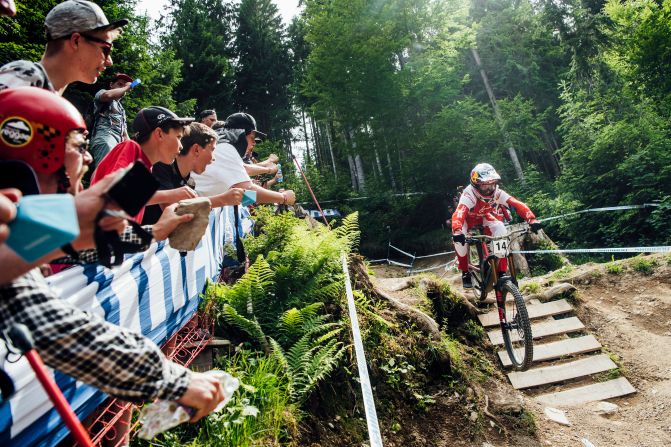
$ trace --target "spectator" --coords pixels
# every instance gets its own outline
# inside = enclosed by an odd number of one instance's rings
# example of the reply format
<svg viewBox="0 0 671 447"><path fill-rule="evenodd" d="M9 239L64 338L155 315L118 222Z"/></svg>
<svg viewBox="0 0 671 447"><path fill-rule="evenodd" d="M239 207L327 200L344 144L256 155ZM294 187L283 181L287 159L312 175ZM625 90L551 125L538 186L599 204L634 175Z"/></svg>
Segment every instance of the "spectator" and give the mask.
<svg viewBox="0 0 671 447"><path fill-rule="evenodd" d="M208 109L201 112L198 116L198 122L203 124L211 128L217 121L217 116L216 111L212 109Z"/></svg>
<svg viewBox="0 0 671 447"><path fill-rule="evenodd" d="M110 173L139 161L151 170L153 165L159 161L170 165L182 149L181 140L187 126L192 122L193 118L180 118L171 111L165 108L157 106L153 106L141 110L134 119L133 126L136 132L135 140L128 140L121 143L112 149L108 155L101 160L91 179L91 185L95 184ZM171 204L184 199L193 198L197 196L196 192L187 185L178 188L156 192L146 205L159 204ZM138 223L142 222L144 211L144 207L134 219Z"/></svg>
<svg viewBox="0 0 671 447"><path fill-rule="evenodd" d="M54 7L45 17L45 26L47 42L45 52L39 63L22 60L12 62L0 67L0 90L8 88L24 86L34 86L57 92L61 96L69 84L76 81L92 84L96 82L97 78L105 68L113 64L110 55L114 41L120 33L120 28L128 23L127 18L110 23L98 5L85 0L68 0Z"/></svg>
<svg viewBox="0 0 671 447"><path fill-rule="evenodd" d="M94 314L82 311L60 299L50 290L39 270L35 268L8 283L1 281L0 292L0 333L19 322L25 324L32 333L37 350L47 365L114 396L133 401L146 401L158 398L174 400L197 410L192 419L196 420L211 412L224 397L220 384L216 379L189 370L167 360L155 344L136 333L104 321ZM64 181L77 176L77 171L85 164L84 122L81 116L69 102L53 94L32 88L0 91L0 122L5 122L8 114L26 124L27 135L33 135L19 150L0 137L0 158L24 160L35 170L43 193L50 194L61 192L65 188ZM80 194L85 200L78 202L78 210L81 234L77 245L86 246L92 238L94 218L107 203L102 194L114 178L109 176L90 189ZM10 269L18 258L4 244L0 249L0 263L3 267L2 271ZM107 231L116 228L119 221L101 222Z"/></svg>
<svg viewBox="0 0 671 447"><path fill-rule="evenodd" d="M161 162L156 163L153 167L152 173L159 182L161 190L176 189L185 186L195 189L195 182L190 173L202 174L205 170L214 160L214 150L217 139L217 134L203 123L191 123L187 132L181 141L183 147L173 163L169 165ZM211 198L212 208L226 205L239 205L242 198L243 189L233 188L223 194ZM153 224L160 216L162 211L160 205L152 205L146 208L142 224Z"/></svg>
<svg viewBox="0 0 671 447"><path fill-rule="evenodd" d="M97 163L108 154L111 149L123 141L128 140L126 113L121 100L131 88L131 84L134 80L129 76L122 73L117 73L110 84L110 89L102 89L96 93L94 100L93 120L90 139L91 143L91 149L95 164Z"/></svg>
<svg viewBox="0 0 671 447"><path fill-rule="evenodd" d="M218 131L219 138L215 148L215 160L202 175L193 174L197 189L200 194L212 197L224 193L232 187L257 191L257 203L269 203L292 204L296 201L294 191L288 190L280 193L268 190L252 183L244 164L242 158L249 147L253 148L257 134L264 135L256 129L256 122L251 115L244 113L235 113L227 118L224 128ZM265 173L271 173L271 168L265 168Z"/></svg>
<svg viewBox="0 0 671 447"><path fill-rule="evenodd" d="M16 7L13 0L0 0L0 15L3 16L12 16L16 15Z"/></svg>

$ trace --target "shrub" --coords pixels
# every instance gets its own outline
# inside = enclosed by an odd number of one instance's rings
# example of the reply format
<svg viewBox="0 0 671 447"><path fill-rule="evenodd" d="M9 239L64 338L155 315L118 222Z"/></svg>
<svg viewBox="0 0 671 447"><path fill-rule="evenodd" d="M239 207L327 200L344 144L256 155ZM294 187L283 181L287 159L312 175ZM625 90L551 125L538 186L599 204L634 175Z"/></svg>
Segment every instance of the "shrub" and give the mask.
<svg viewBox="0 0 671 447"><path fill-rule="evenodd" d="M632 268L636 271L645 275L651 275L654 271L658 264L656 259L647 258L643 256L637 256L630 261Z"/></svg>

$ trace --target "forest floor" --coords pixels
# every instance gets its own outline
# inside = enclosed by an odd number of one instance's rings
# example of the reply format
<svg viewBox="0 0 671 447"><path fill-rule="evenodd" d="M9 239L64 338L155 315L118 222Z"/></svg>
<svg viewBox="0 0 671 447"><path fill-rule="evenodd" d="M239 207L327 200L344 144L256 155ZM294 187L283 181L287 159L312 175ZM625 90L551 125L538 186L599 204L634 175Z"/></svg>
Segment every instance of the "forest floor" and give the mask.
<svg viewBox="0 0 671 447"><path fill-rule="evenodd" d="M529 393L517 393L507 382L506 394L523 396L525 408L534 415L537 431L535 440L524 433L511 433L507 440L492 438L488 444L494 446L596 446L671 446L671 258L657 255L611 263L610 274L604 264L588 264L577 266L568 272L556 273L529 279L542 284L554 280L573 283L578 289L574 304L577 315L590 333L594 334L608 352L619 358L620 370L636 389L637 393L608 401L619 406L611 415L598 414L595 403L564 409L571 426L563 426L546 419L543 406L532 397L542 392L552 392L555 388L549 387ZM393 290L407 281L403 269L378 265L374 269L378 284L388 290ZM470 445L481 447L486 440L468 441L452 437L453 445ZM411 306L415 297L403 295L403 290L393 294ZM460 279L457 274L447 273L446 278L459 288ZM494 360L494 350L489 347L487 354ZM455 435L455 430L446 426L445 430ZM445 414L445 420L449 425L450 415ZM640 268L642 258L644 266Z"/></svg>

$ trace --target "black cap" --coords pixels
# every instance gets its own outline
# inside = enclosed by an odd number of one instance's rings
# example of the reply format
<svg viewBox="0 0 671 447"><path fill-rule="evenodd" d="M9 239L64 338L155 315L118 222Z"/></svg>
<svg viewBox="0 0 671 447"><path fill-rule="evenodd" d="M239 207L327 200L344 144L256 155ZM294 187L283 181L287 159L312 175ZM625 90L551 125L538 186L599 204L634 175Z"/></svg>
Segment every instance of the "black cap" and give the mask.
<svg viewBox="0 0 671 447"><path fill-rule="evenodd" d="M179 117L173 112L166 108L158 106L152 106L139 111L133 122L133 129L140 135L146 135L155 129L169 123L186 126L195 120L192 118L185 118Z"/></svg>
<svg viewBox="0 0 671 447"><path fill-rule="evenodd" d="M267 135L257 129L255 120L250 114L239 112L240 113L235 113L229 116L224 123L224 127L230 129L244 129L247 134L251 131L255 131L257 135L265 138Z"/></svg>

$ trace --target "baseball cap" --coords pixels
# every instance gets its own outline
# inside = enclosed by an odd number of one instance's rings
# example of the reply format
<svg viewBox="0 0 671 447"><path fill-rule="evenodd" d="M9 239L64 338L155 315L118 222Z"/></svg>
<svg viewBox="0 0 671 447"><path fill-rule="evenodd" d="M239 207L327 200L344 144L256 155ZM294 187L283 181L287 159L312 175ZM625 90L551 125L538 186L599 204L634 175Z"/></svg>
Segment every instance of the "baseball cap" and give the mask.
<svg viewBox="0 0 671 447"><path fill-rule="evenodd" d="M130 76L124 73L116 73L113 79L113 82L118 80L122 80L126 82L133 82L133 78Z"/></svg>
<svg viewBox="0 0 671 447"><path fill-rule="evenodd" d="M238 112L240 113L235 113L229 116L224 123L224 127L230 129L244 129L247 133L251 131L255 131L257 135L265 138L267 135L257 129L256 121L250 114L246 113Z"/></svg>
<svg viewBox="0 0 671 447"><path fill-rule="evenodd" d="M163 126L166 124L173 124L186 126L195 120L192 118L185 118L179 117L173 112L166 108L158 106L152 106L141 110L140 109L133 122L133 127L140 137L141 136L146 135L155 129Z"/></svg>
<svg viewBox="0 0 671 447"><path fill-rule="evenodd" d="M47 40L56 40L70 35L75 32L98 31L109 30L119 28L124 26L128 23L128 19L121 19L111 23L109 22L101 8L97 4L84 0L67 0L57 5L49 11L45 19L45 28Z"/></svg>

